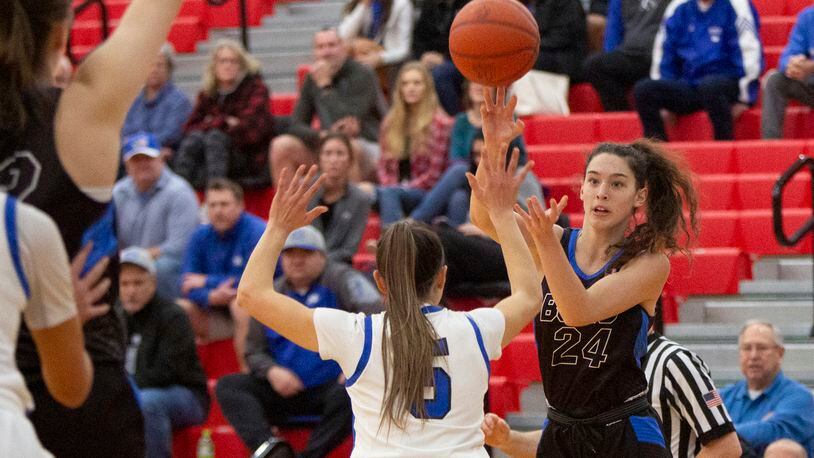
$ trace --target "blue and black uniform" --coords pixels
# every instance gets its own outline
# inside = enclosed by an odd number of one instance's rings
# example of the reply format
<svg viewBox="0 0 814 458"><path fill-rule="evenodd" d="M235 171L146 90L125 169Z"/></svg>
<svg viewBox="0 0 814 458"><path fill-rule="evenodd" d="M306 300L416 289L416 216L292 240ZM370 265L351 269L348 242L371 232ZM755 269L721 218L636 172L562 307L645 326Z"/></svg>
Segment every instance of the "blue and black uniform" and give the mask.
<svg viewBox="0 0 814 458"><path fill-rule="evenodd" d="M660 423L647 398L647 381L640 364L647 348L647 334L650 318L639 304L617 315L592 324L578 327L567 326L560 316L555 299L545 279L543 285L543 306L534 326L544 390L550 407L537 453L538 457L565 456L636 456L669 457L660 428ZM596 273L584 273L575 261L576 242L580 233L580 229L565 229L560 241L574 270L587 289L605 276L609 267L616 261L616 256Z"/></svg>
<svg viewBox="0 0 814 458"><path fill-rule="evenodd" d="M144 456L144 438L142 417L124 369L125 335L122 321L112 307L108 313L84 324L85 346L94 364L94 383L87 401L79 409L67 409L51 397L42 378L39 358L32 337L25 325L21 326L17 344L16 361L34 398L36 408L30 417L44 446L57 456ZM58 226L69 256L74 257L87 242L93 242L93 250L84 269L88 269L104 256L111 256L105 276L111 280L111 289L100 302L114 304L117 296L118 244L115 232L115 213L109 197L103 201L93 199L76 185L65 170L57 154L54 119L61 92L55 89L31 91L24 95L29 121L21 133L0 132L0 187L8 193L48 214Z"/></svg>

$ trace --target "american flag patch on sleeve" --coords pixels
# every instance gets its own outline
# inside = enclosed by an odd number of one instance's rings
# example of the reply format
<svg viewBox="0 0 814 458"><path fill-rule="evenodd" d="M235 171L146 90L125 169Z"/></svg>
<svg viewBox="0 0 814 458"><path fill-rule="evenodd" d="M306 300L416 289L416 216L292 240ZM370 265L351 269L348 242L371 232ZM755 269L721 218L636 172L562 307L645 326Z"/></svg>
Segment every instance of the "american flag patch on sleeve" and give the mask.
<svg viewBox="0 0 814 458"><path fill-rule="evenodd" d="M722 401L718 393L717 389L708 392L703 395L703 398L706 403L707 407L711 408L716 407L722 405Z"/></svg>

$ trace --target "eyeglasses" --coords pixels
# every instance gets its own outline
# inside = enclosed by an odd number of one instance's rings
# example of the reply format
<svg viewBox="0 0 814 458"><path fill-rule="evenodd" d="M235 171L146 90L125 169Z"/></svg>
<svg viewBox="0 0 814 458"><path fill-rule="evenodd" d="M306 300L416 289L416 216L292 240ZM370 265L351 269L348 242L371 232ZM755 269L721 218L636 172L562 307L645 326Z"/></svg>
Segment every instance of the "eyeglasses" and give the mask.
<svg viewBox="0 0 814 458"><path fill-rule="evenodd" d="M777 345L753 344L746 344L738 346L741 353L749 353L753 351L760 353L765 353L778 347Z"/></svg>

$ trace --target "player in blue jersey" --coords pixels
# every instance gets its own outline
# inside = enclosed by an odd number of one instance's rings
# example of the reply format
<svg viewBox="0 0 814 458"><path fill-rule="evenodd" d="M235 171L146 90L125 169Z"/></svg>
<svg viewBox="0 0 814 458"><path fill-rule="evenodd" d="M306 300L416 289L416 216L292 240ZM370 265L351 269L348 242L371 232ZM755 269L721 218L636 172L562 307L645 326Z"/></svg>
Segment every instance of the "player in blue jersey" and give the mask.
<svg viewBox="0 0 814 458"><path fill-rule="evenodd" d="M289 233L327 210L320 206L307 213L306 206L322 180L307 187L316 171L313 166L307 176L301 166L294 177L285 169L270 211L268 227L248 262L238 293L238 301L251 315L298 345L319 353L322 358L336 360L344 372L354 415L355 442L353 456L433 457L442 456L487 457L480 423L484 415L481 401L488 386L489 361L498 358L502 348L536 315L541 297L536 270L527 268L533 261L512 213L519 185L529 169L528 164L515 176L519 154L515 149L507 168L504 160L493 157L485 163L480 177L469 176L474 191L485 204L492 221L509 221L498 228L513 294L493 308L483 308L466 313L455 312L438 307L447 275L442 246L437 236L425 225L407 220L395 223L382 235L377 251L376 283L384 295L385 312L369 316L325 308L311 309L274 290L271 280L276 260Z"/></svg>
<svg viewBox="0 0 814 458"><path fill-rule="evenodd" d="M543 305L534 323L544 389L550 408L537 456L668 456L656 414L647 401L647 382L639 362L646 351L649 324L670 269L668 254L680 249L678 232L683 231L688 237L695 227L696 197L689 177L666 152L653 143L641 140L629 145L605 143L598 145L588 156L580 194L585 214L582 229L561 228L536 199L530 199L528 213L516 207L526 241L532 249L537 270L543 278ZM508 142L522 131L522 121L515 121L512 115L517 98L505 102L505 89L499 88L494 102L489 91L483 107L485 155L500 155L499 145ZM501 243L501 238L476 193L471 202L472 221ZM552 199L552 206L563 206L564 197L558 204ZM687 218L682 211L685 205L690 212ZM478 169L477 177L486 172Z"/></svg>

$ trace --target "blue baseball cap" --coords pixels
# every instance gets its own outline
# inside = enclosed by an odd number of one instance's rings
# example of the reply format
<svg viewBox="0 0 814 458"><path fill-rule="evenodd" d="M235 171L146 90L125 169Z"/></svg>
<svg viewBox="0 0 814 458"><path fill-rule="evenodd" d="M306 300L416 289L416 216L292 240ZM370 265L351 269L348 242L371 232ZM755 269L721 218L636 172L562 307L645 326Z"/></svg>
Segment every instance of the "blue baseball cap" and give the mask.
<svg viewBox="0 0 814 458"><path fill-rule="evenodd" d="M149 133L143 132L139 132L128 137L124 140L122 148L122 155L125 162L134 156L140 154L155 158L160 157L160 146L155 136Z"/></svg>

